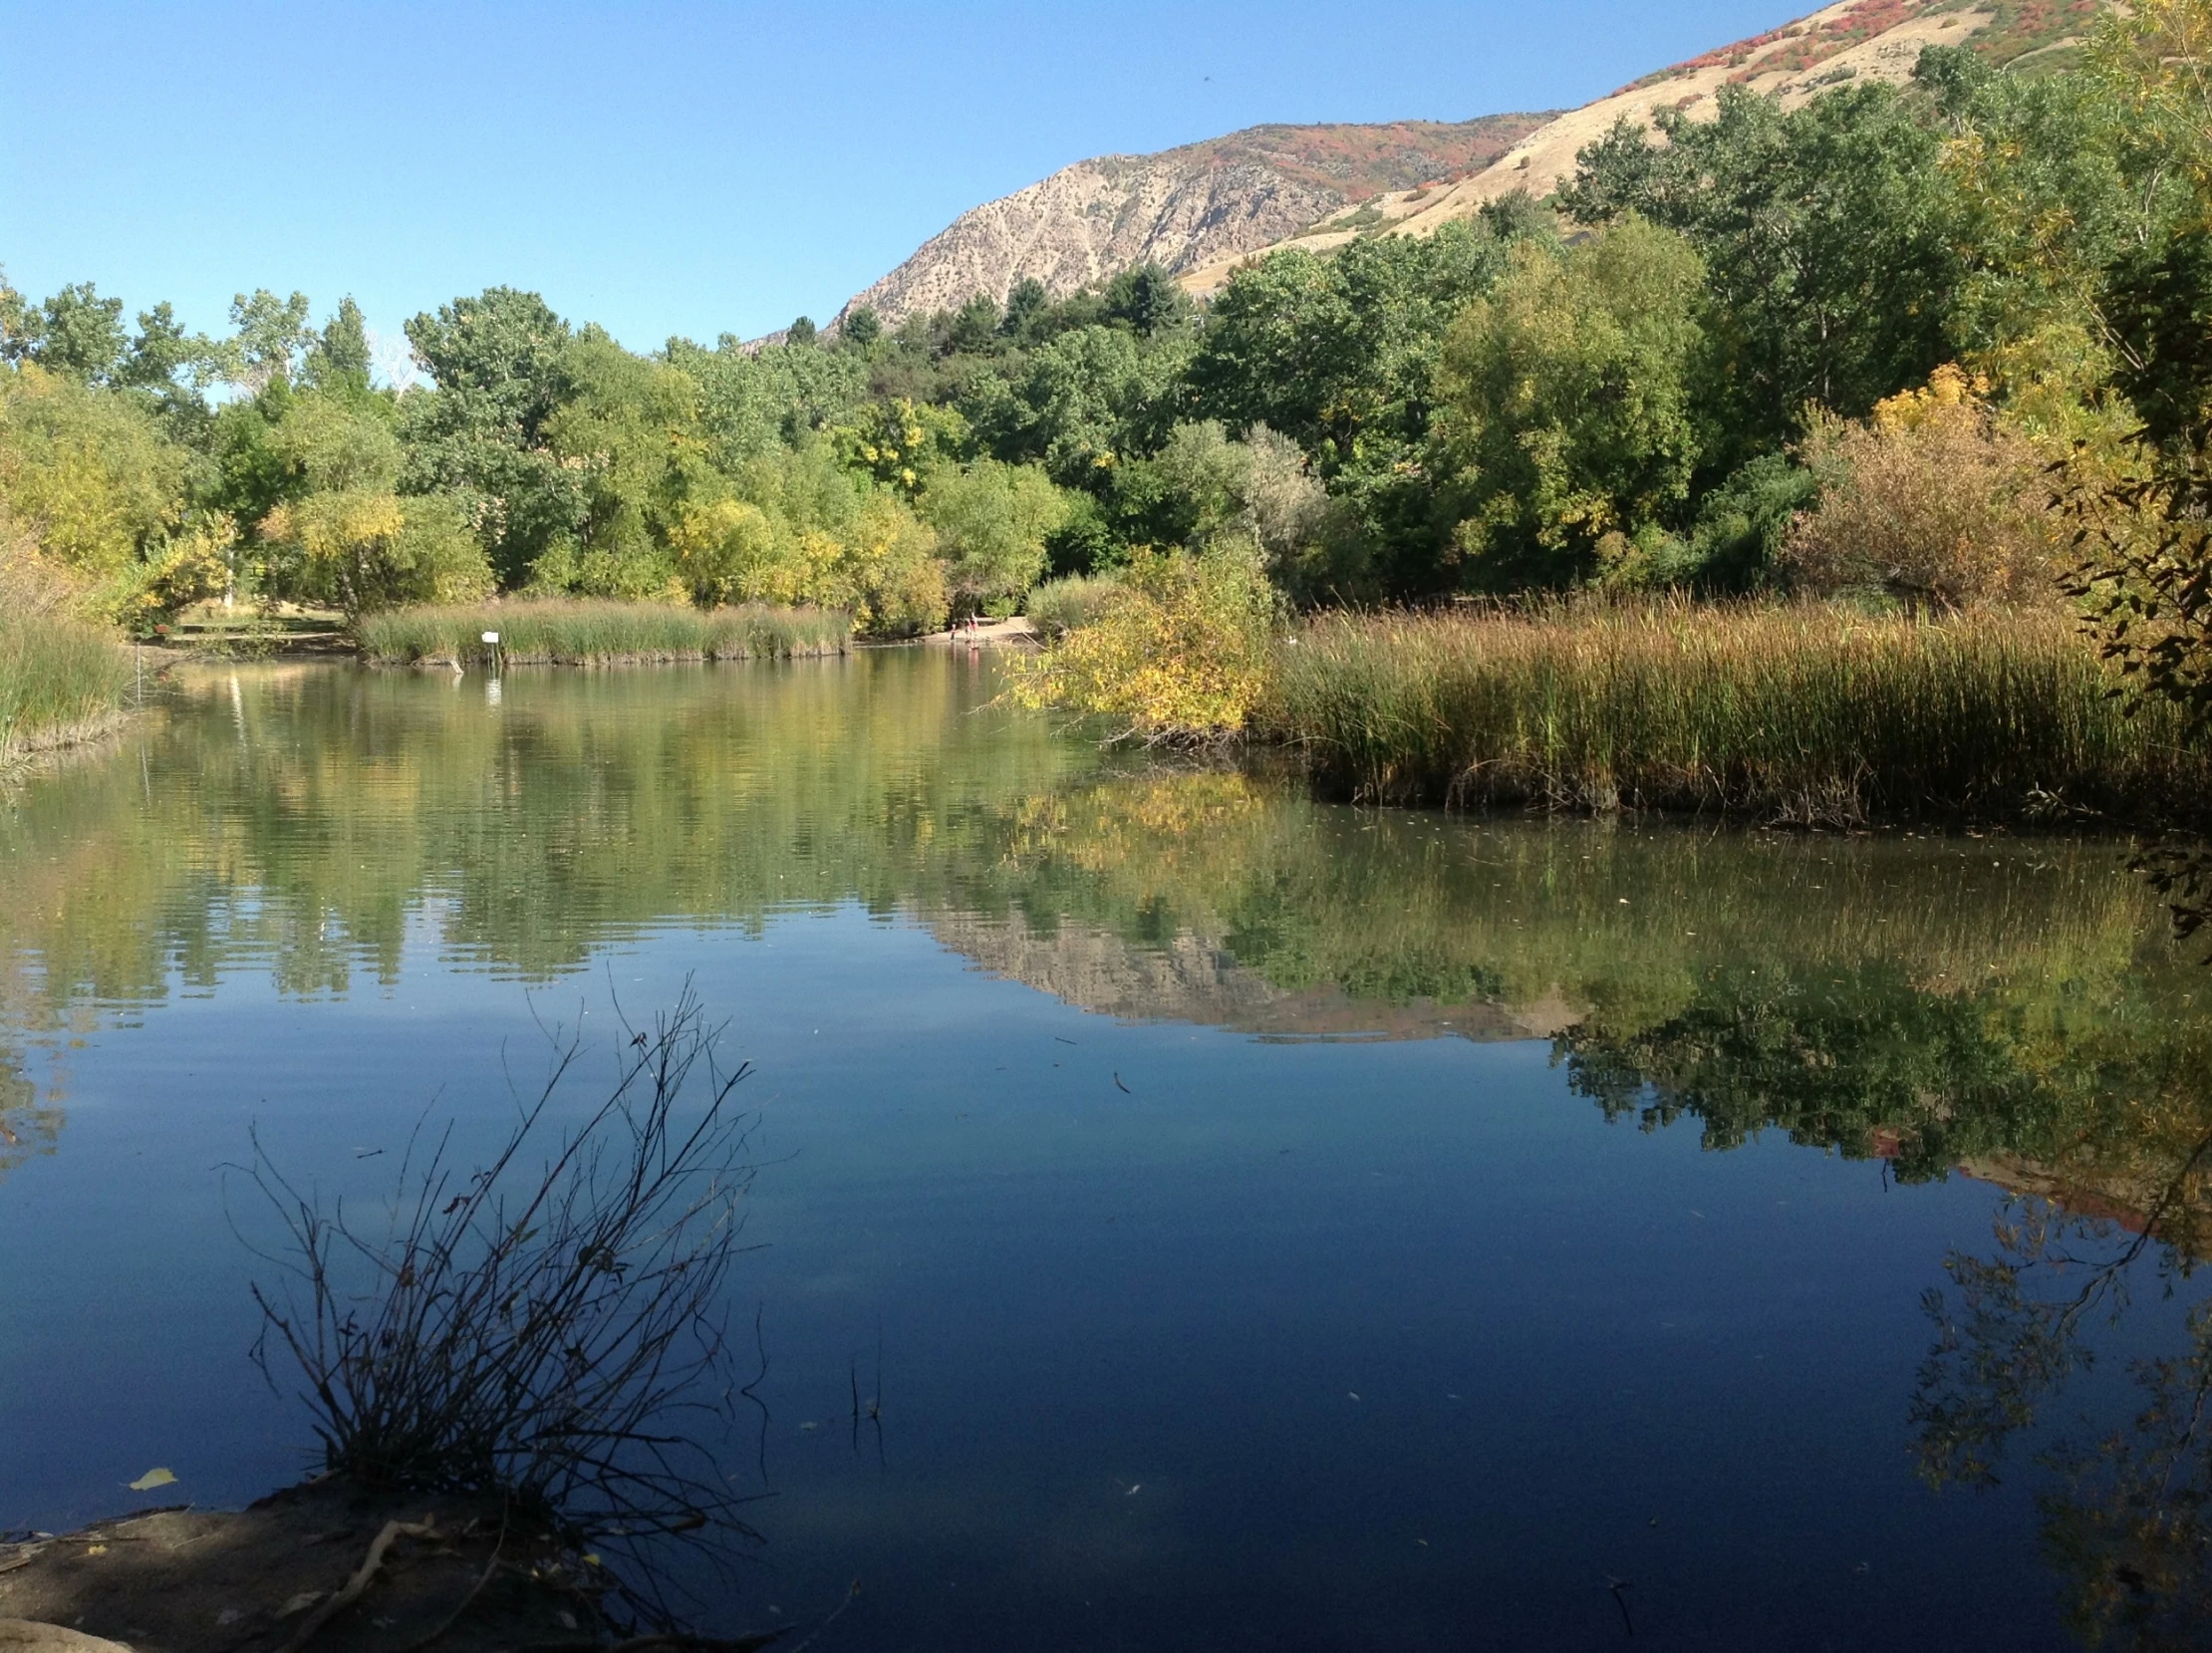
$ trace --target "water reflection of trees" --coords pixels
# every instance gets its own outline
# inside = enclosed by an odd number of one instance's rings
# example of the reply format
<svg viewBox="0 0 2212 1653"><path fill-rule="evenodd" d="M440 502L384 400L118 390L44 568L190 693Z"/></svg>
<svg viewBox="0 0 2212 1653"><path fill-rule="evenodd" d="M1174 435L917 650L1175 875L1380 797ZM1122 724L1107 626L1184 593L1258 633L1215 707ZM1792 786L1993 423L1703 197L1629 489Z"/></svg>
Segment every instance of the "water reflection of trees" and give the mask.
<svg viewBox="0 0 2212 1653"><path fill-rule="evenodd" d="M2202 1647L2212 1618L2212 1299L2187 1300L2212 1185L2208 1134L2178 1164L2141 1210L2108 1215L2073 1210L2049 1198L2017 1197L1996 1217L1991 1254L1954 1253L1945 1262L1952 1289L1929 1291L1925 1306L1939 1329L1911 1403L1922 1475L1935 1487L1994 1485L2016 1435L2044 1441L2034 1458L2049 1477L2039 1497L2046 1553L2062 1581L2070 1618L2084 1638L2148 1649ZM2045 1438L2031 1433L2072 1381L2095 1364L2098 1333L2114 1328L2147 1283L2159 1297L2185 1303L2176 1352L2138 1356L2127 1363L2135 1396L2117 1412Z"/></svg>
<svg viewBox="0 0 2212 1653"><path fill-rule="evenodd" d="M253 966L289 995L394 986L412 936L464 965L546 980L650 926L691 923L755 930L776 910L848 904L920 920L992 966L1113 1012L1217 1020L1258 1031L1504 1037L1573 1028L1566 1052L1578 1084L1611 1107L1697 1112L1717 1142L1782 1124L1805 1140L1863 1153L1893 1136L1900 1171L1928 1175L1959 1154L2045 1150L2058 1093L2020 1080L2049 1051L2103 1045L2127 1062L2173 989L2150 902L2107 846L1798 840L1350 812L1235 772L1106 773L1095 750L973 709L989 689L919 653L774 670L533 675L488 706L480 684L323 670L202 679L167 725L22 793L0 820L0 1027L36 1038ZM1176 968L1117 972L1143 989L1106 991L1121 960L1170 958ZM1640 1073L1656 1080L1650 1103L1628 1101Z"/></svg>
<svg viewBox="0 0 2212 1653"><path fill-rule="evenodd" d="M1578 1024L1555 1041L1575 1090L1649 1130L1695 1119L1709 1147L1730 1148L1767 1129L1844 1155L1885 1157L1906 1181L1964 1171L2006 1187L1988 1253L1954 1252L1945 1260L1949 1283L1923 1300L1937 1331L1910 1405L1920 1472L1935 1488L1994 1486L2010 1456L2025 1455L2040 1473L2043 1540L2074 1625L2085 1637L2149 1649L2203 1646L2212 1615L2212 1307L2194 1273L2212 1236L2212 1037L2195 1002L2202 975L2156 967L2155 947L2089 996L2082 981L1989 982L1949 989L1916 979L1894 959L1824 966L1774 959L1710 969L1690 1000L1644 1025ZM2134 1398L2113 1406L2104 1387L2080 1394L2078 1381L2122 1336L2122 1317L2155 1298L2171 1343L2128 1362ZM2112 1416L2055 1427L2062 1397L2104 1402Z"/></svg>
<svg viewBox="0 0 2212 1653"><path fill-rule="evenodd" d="M1953 1256L1914 1416L1932 1481L1984 1481L2077 1376L2146 1275L2187 1297L2200 1214L2212 1205L2212 984L2175 946L2120 849L2095 843L1806 839L1347 811L1236 772L1107 771L1095 750L975 713L977 687L920 655L789 670L545 676L513 684L494 712L476 685L333 672L206 683L166 726L19 794L0 818L0 1033L60 1042L105 1015L251 965L292 995L395 983L415 935L463 964L544 980L652 925L759 926L778 910L847 904L916 920L992 967L1113 1013L1215 1020L1259 1031L1551 1037L1574 1091L1647 1130L1692 1123L1719 1149L1771 1131L1922 1181L1962 1170L2012 1190L1988 1256ZM2173 1354L2138 1364L2135 1414L2069 1446L2038 1434L2048 1540L2083 1626L2172 1644L2206 1608L2212 1311L2197 1305ZM52 1142L60 1115L0 1049L0 1171Z"/></svg>

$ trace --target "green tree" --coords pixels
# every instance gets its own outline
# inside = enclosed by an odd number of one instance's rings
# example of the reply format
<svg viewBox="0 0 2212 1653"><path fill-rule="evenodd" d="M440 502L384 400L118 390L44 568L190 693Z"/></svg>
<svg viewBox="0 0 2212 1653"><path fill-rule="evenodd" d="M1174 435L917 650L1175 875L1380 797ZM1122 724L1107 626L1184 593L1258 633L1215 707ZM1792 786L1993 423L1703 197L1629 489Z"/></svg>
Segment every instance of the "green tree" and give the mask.
<svg viewBox="0 0 2212 1653"><path fill-rule="evenodd" d="M1452 409L1446 447L1460 468L1450 492L1463 519L1454 534L1471 585L1491 589L1566 585L1601 573L1604 562L1625 557L1635 537L1681 516L1702 452L1694 398L1708 344L1700 319L1706 276L1703 262L1683 237L1629 215L1605 234L1562 253L1529 241L1514 248L1509 272L1492 296L1471 306L1445 341L1438 386Z"/></svg>
<svg viewBox="0 0 2212 1653"><path fill-rule="evenodd" d="M545 426L572 392L565 364L573 332L537 295L499 286L413 318L405 330L415 355L436 383L433 394L407 398L403 432L409 456L402 489L412 493L450 492L471 519L503 588L525 585L536 562L558 548L573 551L582 527L586 500L579 479L548 445Z"/></svg>
<svg viewBox="0 0 2212 1653"><path fill-rule="evenodd" d="M850 312L844 319L839 329L841 342L854 349L864 351L877 343L883 334L881 321L876 311L869 307L862 306Z"/></svg>
<svg viewBox="0 0 2212 1653"><path fill-rule="evenodd" d="M1107 284L1102 297L1106 317L1146 337L1189 326L1195 318L1195 305L1173 276L1156 262L1148 262L1117 274Z"/></svg>
<svg viewBox="0 0 2212 1653"><path fill-rule="evenodd" d="M369 387L372 362L364 315L354 298L346 296L309 348L303 367L303 382L318 389L351 388L365 391Z"/></svg>
<svg viewBox="0 0 2212 1653"><path fill-rule="evenodd" d="M1001 315L996 301L986 294L977 294L968 300L952 318L948 336L948 349L955 354L985 355L994 351L999 345Z"/></svg>
<svg viewBox="0 0 2212 1653"><path fill-rule="evenodd" d="M573 340L562 361L569 398L544 421L543 434L549 450L573 483L580 506L574 537L532 566L534 583L605 596L640 598L670 591L677 580L667 534L693 474L704 469L697 426L698 388L684 372L665 363L633 356L597 327L587 327Z"/></svg>
<svg viewBox="0 0 2212 1653"><path fill-rule="evenodd" d="M1102 490L1114 465L1125 455L1145 452L1157 444L1176 421L1182 400L1183 368L1188 359L1187 335L1174 335L1150 346L1129 329L1094 325L1059 334L1024 354L1009 376L989 375L977 380L958 401L978 441L1002 462L1040 462L1060 484Z"/></svg>
<svg viewBox="0 0 2212 1653"><path fill-rule="evenodd" d="M317 337L309 326L310 304L305 294L296 291L284 299L267 289L234 296L230 311L234 332L227 346L227 367L232 380L255 394L276 380L292 380L300 354L314 346Z"/></svg>
<svg viewBox="0 0 2212 1653"><path fill-rule="evenodd" d="M92 282L67 285L26 316L26 349L23 356L50 371L85 384L111 384L126 359L130 341L122 323L123 301L119 298L101 298Z"/></svg>
<svg viewBox="0 0 2212 1653"><path fill-rule="evenodd" d="M929 473L918 503L919 515L936 531L957 606L971 612L1010 614L1044 572L1047 562L1046 541L1065 523L1069 507L1061 490L1037 467L1007 465L986 457L966 466L941 466Z"/></svg>
<svg viewBox="0 0 2212 1653"><path fill-rule="evenodd" d="M1726 468L1792 439L1809 403L1856 418L1883 398L1925 379L1953 353L1950 332L1960 285L1949 190L1936 163L1943 140L1929 99L1871 83L1828 92L1792 111L1739 87L1724 88L1711 122L1661 110L1656 118L1661 142L1627 121L1580 153L1575 180L1559 193L1563 208L1582 223L1605 226L1633 213L1685 235L1706 260L1724 363L1714 389L1728 400L1728 440L1712 456Z"/></svg>

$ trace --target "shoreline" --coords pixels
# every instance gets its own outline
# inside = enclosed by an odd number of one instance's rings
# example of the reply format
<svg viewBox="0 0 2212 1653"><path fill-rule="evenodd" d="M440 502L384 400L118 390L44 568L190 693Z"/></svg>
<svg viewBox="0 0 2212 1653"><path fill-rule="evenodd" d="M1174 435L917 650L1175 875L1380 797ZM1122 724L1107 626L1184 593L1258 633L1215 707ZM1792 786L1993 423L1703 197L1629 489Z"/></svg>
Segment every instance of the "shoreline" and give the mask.
<svg viewBox="0 0 2212 1653"><path fill-rule="evenodd" d="M67 1534L37 1533L0 1545L0 1627L27 1626L17 1640L61 1649L67 1639L37 1634L47 1625L144 1653L266 1653L313 1637L335 1653L405 1648L479 1653L533 1643L604 1644L614 1632L596 1603L610 1583L574 1548L550 1534L518 1529L496 1497L380 1493L332 1477L281 1490L235 1513L167 1506L91 1522Z"/></svg>
<svg viewBox="0 0 2212 1653"><path fill-rule="evenodd" d="M91 717L42 726L27 734L13 733L0 746L0 774L12 772L41 759L107 740L121 733L137 717L143 706L117 707Z"/></svg>

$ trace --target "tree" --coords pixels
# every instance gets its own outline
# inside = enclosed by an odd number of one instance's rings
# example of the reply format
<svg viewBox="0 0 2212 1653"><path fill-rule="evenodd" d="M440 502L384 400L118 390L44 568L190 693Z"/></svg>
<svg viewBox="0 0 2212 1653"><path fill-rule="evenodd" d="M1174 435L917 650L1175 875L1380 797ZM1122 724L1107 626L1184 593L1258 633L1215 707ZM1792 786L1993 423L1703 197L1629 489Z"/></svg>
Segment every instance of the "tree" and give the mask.
<svg viewBox="0 0 2212 1653"><path fill-rule="evenodd" d="M1926 104L1886 86L1862 85L1828 92L1792 111L1739 87L1723 88L1716 119L1701 122L1664 109L1655 118L1662 143L1626 120L1579 155L1575 179L1559 193L1563 209L1586 225L1612 225L1632 213L1683 234L1705 258L1714 298L1714 333L1724 357L1715 390L1731 404L1725 424L1732 436L1711 455L1724 469L1790 440L1811 403L1852 417L1865 415L1877 401L1924 380L1952 354L1949 332L1960 282L1945 184L1936 162L1942 141Z"/></svg>
<svg viewBox="0 0 2212 1653"><path fill-rule="evenodd" d="M235 333L228 346L232 380L255 394L277 379L292 380L298 356L316 343L316 336L308 324L310 306L306 295L296 291L283 300L267 289L257 289L252 295L236 294L229 310Z"/></svg>
<svg viewBox="0 0 2212 1653"><path fill-rule="evenodd" d="M123 300L100 297L93 283L67 285L41 305L33 316L27 317L30 346L26 356L48 370L85 384L108 384L114 380L128 353L128 336L121 322Z"/></svg>
<svg viewBox="0 0 2212 1653"><path fill-rule="evenodd" d="M1009 615L1045 571L1047 538L1064 523L1069 509L1062 493L1038 467L1009 465L984 457L965 467L941 466L929 474L918 504L919 515L936 531L955 599L969 610Z"/></svg>
<svg viewBox="0 0 2212 1653"><path fill-rule="evenodd" d="M1031 343L1032 330L1037 322L1051 307L1050 295L1042 282L1034 277L1024 277L1009 290L999 325L1002 335L1018 344Z"/></svg>
<svg viewBox="0 0 2212 1653"><path fill-rule="evenodd" d="M1569 584L1600 573L1602 561L1625 556L1636 535L1680 516L1704 447L1694 401L1709 344L1700 319L1706 276L1703 261L1682 237L1631 215L1588 244L1559 253L1534 241L1519 244L1494 295L1471 306L1446 339L1438 384L1452 415L1445 446L1459 469L1449 491L1462 519L1454 535L1471 584L1491 589Z"/></svg>
<svg viewBox="0 0 2212 1653"><path fill-rule="evenodd" d="M2185 182L2186 202L2119 259L2110 281L2121 386L2146 413L2141 439L2116 463L2075 466L2065 501L2083 554L2071 586L2088 604L2106 658L2116 663L2139 692L2178 705L2193 743L2212 743L2212 355L2201 335L2212 310L2212 249L2203 226L2212 219L2212 99L2202 69L2212 51L2212 0L2141 0L2125 11L2105 15L2093 44L2093 67L2159 176ZM2176 837L2151 847L2138 862L2167 901L2179 935L2192 935L2212 921L2212 846Z"/></svg>
<svg viewBox="0 0 2212 1653"><path fill-rule="evenodd" d="M579 507L573 540L537 560L531 569L535 583L606 596L640 598L666 591L675 577L666 537L700 446L697 428L698 388L685 373L663 362L633 356L597 327L587 326L569 346L562 363L568 398L545 420L542 433L548 449L572 484Z"/></svg>
<svg viewBox="0 0 2212 1653"><path fill-rule="evenodd" d="M1956 367L1940 368L1926 389L1885 400L1864 425L1817 414L1803 451L1822 484L1819 509L1802 515L1788 535L1787 564L1794 583L1809 591L1884 593L1911 606L1950 610L1976 605L2049 603L2058 596L2059 530L2050 510L2046 467L2032 444L2000 421L1986 400L1987 385L1975 385Z"/></svg>
<svg viewBox="0 0 2212 1653"><path fill-rule="evenodd" d="M365 391L369 386L372 363L372 353L363 313L351 295L345 297L310 347L303 368L304 382L319 389L354 388Z"/></svg>
<svg viewBox="0 0 2212 1653"><path fill-rule="evenodd" d="M840 328L840 339L851 348L864 351L878 342L883 332L881 321L877 313L870 307L861 306L846 316Z"/></svg>
<svg viewBox="0 0 2212 1653"><path fill-rule="evenodd" d="M16 518L32 527L47 557L98 582L118 582L154 555L185 516L190 455L168 437L150 412L131 399L105 392L34 364L0 372L0 496Z"/></svg>
<svg viewBox="0 0 2212 1653"><path fill-rule="evenodd" d="M1000 314L998 304L989 295L977 294L970 298L953 317L948 335L948 349L955 354L982 355L994 352L1000 341Z"/></svg>
<svg viewBox="0 0 2212 1653"><path fill-rule="evenodd" d="M1187 335L1167 335L1150 347L1130 330L1095 324L1060 334L1027 352L1009 376L985 375L968 388L958 403L978 440L994 457L1007 462L1040 462L1061 485L1101 489L1122 455L1145 452L1163 439L1178 417Z"/></svg>
<svg viewBox="0 0 2212 1653"><path fill-rule="evenodd" d="M1148 262L1117 274L1108 283L1103 295L1105 316L1145 337L1188 326L1195 317L1195 306L1175 278L1156 262Z"/></svg>
<svg viewBox="0 0 2212 1653"><path fill-rule="evenodd" d="M402 489L412 493L451 492L473 521L502 587L526 584L535 563L557 547L575 545L585 503L578 479L546 444L545 427L572 390L564 365L573 332L536 294L499 287L413 318L405 330L417 358L435 381L435 394L407 399L403 431L409 453Z"/></svg>

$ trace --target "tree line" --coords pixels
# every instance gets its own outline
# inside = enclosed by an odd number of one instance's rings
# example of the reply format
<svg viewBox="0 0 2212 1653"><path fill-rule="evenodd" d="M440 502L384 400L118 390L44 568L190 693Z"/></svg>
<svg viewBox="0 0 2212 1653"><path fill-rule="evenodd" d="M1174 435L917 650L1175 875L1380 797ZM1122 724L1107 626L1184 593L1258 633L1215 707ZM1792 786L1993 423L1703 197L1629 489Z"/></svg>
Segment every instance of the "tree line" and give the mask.
<svg viewBox="0 0 2212 1653"><path fill-rule="evenodd" d="M2109 22L2079 68L2037 78L1995 70L1964 48L1930 48L1907 85L1844 84L1795 109L1732 87L1709 122L1660 111L1657 136L1625 123L1581 153L1575 177L1548 202L1514 194L1427 238L1374 235L1327 254L1285 249L1249 262L1202 309L1156 266L1058 300L1033 281L892 329L865 309L753 349L730 336L639 354L505 286L415 316L382 384L351 299L314 326L304 296L240 295L227 338L186 334L166 304L137 315L85 283L35 303L0 286L0 500L52 561L139 625L215 593L367 608L512 592L831 605L879 636L928 630L954 614L1010 612L1045 578L1105 574L1164 553L1242 559L1294 604L1413 601L1586 587L1724 594L1798 587L1943 608L2048 592L2067 550L2051 465L2111 488L2164 474L2203 446L2212 378L2203 319L2212 312L2212 124L2176 63L2212 13L2203 0L2161 0Z"/></svg>

